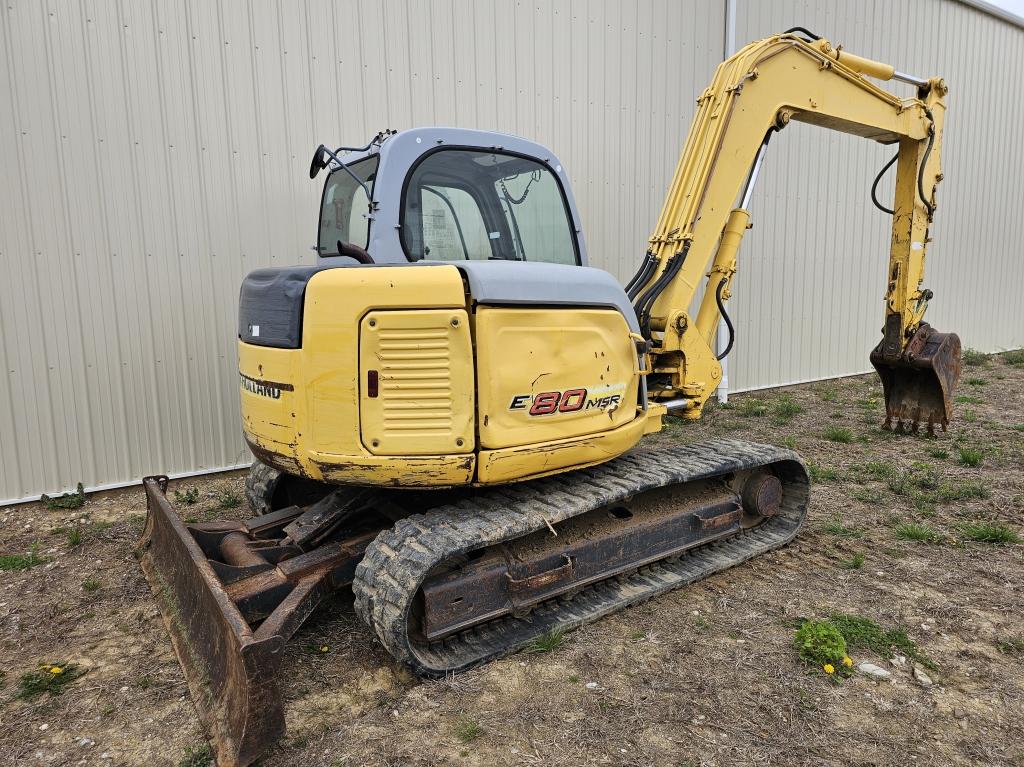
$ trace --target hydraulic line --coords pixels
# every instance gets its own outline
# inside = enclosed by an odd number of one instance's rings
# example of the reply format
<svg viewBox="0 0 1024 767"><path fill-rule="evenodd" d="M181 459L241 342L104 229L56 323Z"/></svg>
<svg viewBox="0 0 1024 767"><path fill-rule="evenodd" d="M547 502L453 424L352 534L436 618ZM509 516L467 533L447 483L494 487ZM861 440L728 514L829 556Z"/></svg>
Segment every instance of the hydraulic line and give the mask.
<svg viewBox="0 0 1024 767"><path fill-rule="evenodd" d="M656 259L651 251L648 250L639 268L625 288L627 294L632 301L647 282L656 265Z"/></svg>
<svg viewBox="0 0 1024 767"><path fill-rule="evenodd" d="M884 165L878 173L875 178L871 188L871 199L876 208L890 215L894 215L894 210L885 207L877 198L877 188L882 178L888 170L898 159L899 155L898 153Z"/></svg>
<svg viewBox="0 0 1024 767"><path fill-rule="evenodd" d="M726 325L729 332L729 339L726 348L717 356L717 360L721 361L729 354L733 346L735 339L735 329L731 320L726 310L722 297L723 288L726 284L726 280L722 279L718 284L715 295L718 309L720 314Z"/></svg>

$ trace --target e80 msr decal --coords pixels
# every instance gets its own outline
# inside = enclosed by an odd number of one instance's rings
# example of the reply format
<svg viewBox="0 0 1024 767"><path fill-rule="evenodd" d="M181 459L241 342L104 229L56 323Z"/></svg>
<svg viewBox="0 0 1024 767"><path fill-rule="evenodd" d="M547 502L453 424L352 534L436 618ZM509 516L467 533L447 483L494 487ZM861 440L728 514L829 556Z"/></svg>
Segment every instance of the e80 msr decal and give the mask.
<svg viewBox="0 0 1024 767"><path fill-rule="evenodd" d="M603 386L596 390L589 390L585 388L573 388L560 391L541 392L534 395L526 394L514 395L508 409L514 411L526 410L530 416L549 415L559 413L570 413L589 410L615 408L620 404L625 384Z"/></svg>

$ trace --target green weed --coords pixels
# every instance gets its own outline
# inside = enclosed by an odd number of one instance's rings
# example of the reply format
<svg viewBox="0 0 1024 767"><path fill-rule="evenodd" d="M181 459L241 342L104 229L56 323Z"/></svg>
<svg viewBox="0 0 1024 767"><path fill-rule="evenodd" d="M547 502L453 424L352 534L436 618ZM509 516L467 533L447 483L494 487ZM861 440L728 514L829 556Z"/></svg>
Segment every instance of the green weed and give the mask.
<svg viewBox="0 0 1024 767"><path fill-rule="evenodd" d="M213 755L209 745L205 744L199 746L192 746L186 747L184 754L178 763L178 767L210 767L213 763Z"/></svg>
<svg viewBox="0 0 1024 767"><path fill-rule="evenodd" d="M848 429L844 427L830 426L825 430L824 437L831 441L844 444L849 444L855 441L855 435Z"/></svg>
<svg viewBox="0 0 1024 767"><path fill-rule="evenodd" d="M781 445L791 450L797 450L797 443L795 437L791 436L788 436L781 440Z"/></svg>
<svg viewBox="0 0 1024 767"><path fill-rule="evenodd" d="M838 477L838 473L833 469L819 465L812 461L807 461L807 467L809 475L814 482L829 481L835 481Z"/></svg>
<svg viewBox="0 0 1024 767"><path fill-rule="evenodd" d="M36 541L31 546L27 554L5 555L0 556L0 571L20 571L27 570L37 565L46 563L48 559L39 555L40 542Z"/></svg>
<svg viewBox="0 0 1024 767"><path fill-rule="evenodd" d="M964 364L968 366L987 366L989 362L988 355L972 348L965 348L962 353L962 359Z"/></svg>
<svg viewBox="0 0 1024 767"><path fill-rule="evenodd" d="M240 506L242 502L241 496L233 490L229 489L221 490L217 495L218 503L218 508L223 509L231 509Z"/></svg>
<svg viewBox="0 0 1024 767"><path fill-rule="evenodd" d="M68 530L66 536L69 547L76 547L82 543L82 534L79 525L74 525L76 526Z"/></svg>
<svg viewBox="0 0 1024 767"><path fill-rule="evenodd" d="M860 538L864 534L860 530L848 527L843 524L839 516L836 516L829 522L824 525L822 529L826 533L839 537L848 538Z"/></svg>
<svg viewBox="0 0 1024 767"><path fill-rule="evenodd" d="M977 387L982 387L987 385L988 381L985 379L977 377L974 377L967 379L966 384Z"/></svg>
<svg viewBox="0 0 1024 767"><path fill-rule="evenodd" d="M81 668L74 664L60 662L42 664L34 671L23 674L20 679L16 696L18 699L28 701L47 693L53 696L61 694L66 686L85 673Z"/></svg>
<svg viewBox="0 0 1024 767"><path fill-rule="evenodd" d="M480 724L473 720L465 718L456 723L455 734L461 742L468 744L476 740L483 735L484 731Z"/></svg>
<svg viewBox="0 0 1024 767"><path fill-rule="evenodd" d="M1007 363L1014 366L1024 366L1024 349L1004 352L1002 356L1003 360Z"/></svg>
<svg viewBox="0 0 1024 767"><path fill-rule="evenodd" d="M840 562L840 566L844 569L854 570L855 569L860 569L864 563L865 559L865 555L861 552L856 552L851 558Z"/></svg>
<svg viewBox="0 0 1024 767"><path fill-rule="evenodd" d="M83 483L78 482L76 491L72 493L67 493L56 497L52 497L45 494L41 495L40 500L49 510L68 509L76 509L82 507L85 501L85 496Z"/></svg>
<svg viewBox="0 0 1024 767"><path fill-rule="evenodd" d="M830 621L844 637L848 647L865 649L887 658L895 650L910 659L934 670L934 664L907 635L902 628L885 629L873 620L860 616L837 613L829 616Z"/></svg>
<svg viewBox="0 0 1024 767"><path fill-rule="evenodd" d="M1002 639L996 642L996 646L999 651L1005 654L1020 657L1024 657L1024 636L1017 636Z"/></svg>
<svg viewBox="0 0 1024 767"><path fill-rule="evenodd" d="M767 414L769 410L768 404L763 400L756 398L744 398L739 400L738 409L738 413L743 417L761 417Z"/></svg>
<svg viewBox="0 0 1024 767"><path fill-rule="evenodd" d="M183 493L175 490L173 494L176 504L193 505L199 500L199 492L197 488L188 488Z"/></svg>
<svg viewBox="0 0 1024 767"><path fill-rule="evenodd" d="M928 448L926 452L930 457L943 460L949 458L949 454L948 451L942 448Z"/></svg>
<svg viewBox="0 0 1024 767"><path fill-rule="evenodd" d="M909 522L898 524L895 528L895 533L898 538L905 540L937 544L941 542L942 538L940 534L932 528L926 524L920 523Z"/></svg>
<svg viewBox="0 0 1024 767"><path fill-rule="evenodd" d="M880 505L884 503L886 496L880 491L872 487L857 487L851 493L851 497L864 503L875 505Z"/></svg>
<svg viewBox="0 0 1024 767"><path fill-rule="evenodd" d="M791 395L785 394L775 401L773 408L773 413L775 421L780 424L786 424L794 417L804 411L803 407L793 399Z"/></svg>
<svg viewBox="0 0 1024 767"><path fill-rule="evenodd" d="M564 632L556 630L552 630L535 639L526 649L526 653L545 653L553 651L559 648L564 644L565 638Z"/></svg>
<svg viewBox="0 0 1024 767"><path fill-rule="evenodd" d="M958 448L958 461L963 465L969 467L978 467L982 462L984 454L980 449L965 447Z"/></svg>
<svg viewBox="0 0 1024 767"><path fill-rule="evenodd" d="M842 661L847 655L847 644L842 634L834 624L827 620L804 620L796 630L794 641L800 658L806 663L821 666L828 664L832 664L837 667L842 667Z"/></svg>
<svg viewBox="0 0 1024 767"><path fill-rule="evenodd" d="M1007 526L996 523L975 522L961 524L958 529L966 539L977 542L997 544L1013 544L1021 542L1021 537L1015 530Z"/></svg>
<svg viewBox="0 0 1024 767"><path fill-rule="evenodd" d="M977 397L965 395L960 395L955 398L955 402L959 404L982 404L983 400Z"/></svg>

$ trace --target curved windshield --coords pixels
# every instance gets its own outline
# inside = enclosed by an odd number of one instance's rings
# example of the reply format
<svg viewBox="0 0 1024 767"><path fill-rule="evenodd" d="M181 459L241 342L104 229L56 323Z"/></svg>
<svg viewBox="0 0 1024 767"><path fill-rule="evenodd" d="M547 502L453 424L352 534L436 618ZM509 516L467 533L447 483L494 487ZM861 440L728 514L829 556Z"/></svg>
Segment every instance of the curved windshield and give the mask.
<svg viewBox="0 0 1024 767"><path fill-rule="evenodd" d="M409 260L478 260L497 259L576 264L578 259L573 227L559 181L547 167L532 159L503 153L480 150L446 149L431 153L417 165L409 178L402 203L401 239Z"/></svg>
<svg viewBox="0 0 1024 767"><path fill-rule="evenodd" d="M368 246L369 226L369 200L362 186L344 169L339 168L332 171L325 184L322 200L319 226L318 253L322 256L338 256L338 243L350 243L364 249ZM379 158L375 155L350 164L348 169L372 190Z"/></svg>

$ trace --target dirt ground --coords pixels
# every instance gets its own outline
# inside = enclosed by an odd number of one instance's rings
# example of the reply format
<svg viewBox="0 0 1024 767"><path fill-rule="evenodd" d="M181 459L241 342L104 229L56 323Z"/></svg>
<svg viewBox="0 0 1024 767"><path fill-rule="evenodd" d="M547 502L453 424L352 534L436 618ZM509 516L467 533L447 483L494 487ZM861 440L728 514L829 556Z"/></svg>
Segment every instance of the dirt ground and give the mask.
<svg viewBox="0 0 1024 767"><path fill-rule="evenodd" d="M284 662L288 736L261 764L270 766L413 765L1023 765L1024 756L1024 545L966 541L965 523L1000 524L1024 535L1024 368L994 357L965 368L954 425L935 439L882 432L880 387L867 376L734 397L729 407L713 407L699 424L677 424L649 440L649 446L726 435L792 446L810 463L815 479L808 525L789 547L565 636L562 645L548 652L522 653L445 681L419 681L389 659L352 612L350 595L339 595L304 626L288 646ZM15 765L129 765L199 767L207 762L203 736L154 600L132 553L146 514L141 489L91 495L79 510L47 510L41 503L0 509L0 555L26 555L37 541L34 567L0 572L0 762ZM800 661L793 643L798 620L834 613L867 617L887 628L902 628L934 664L928 685L886 657L853 648L854 662L870 661L891 671L881 682L858 673L842 681ZM171 491L199 493L184 513L202 518L243 514L231 506L242 493L242 474L173 481ZM22 676L40 670L39 664L74 664L83 674L57 694L19 700Z"/></svg>

